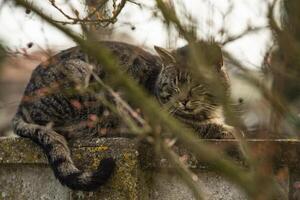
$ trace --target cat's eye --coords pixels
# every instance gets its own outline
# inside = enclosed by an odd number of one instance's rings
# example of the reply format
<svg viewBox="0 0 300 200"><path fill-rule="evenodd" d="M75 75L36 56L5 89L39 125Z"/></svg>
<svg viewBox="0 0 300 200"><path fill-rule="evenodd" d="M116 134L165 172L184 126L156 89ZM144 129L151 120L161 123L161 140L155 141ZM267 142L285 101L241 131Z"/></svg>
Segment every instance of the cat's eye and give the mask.
<svg viewBox="0 0 300 200"><path fill-rule="evenodd" d="M210 98L213 98L215 96L209 93L205 93L206 96Z"/></svg>
<svg viewBox="0 0 300 200"><path fill-rule="evenodd" d="M191 87L189 91L191 93L192 93L198 90L200 91L204 90L204 87L201 85L196 85L198 86Z"/></svg>

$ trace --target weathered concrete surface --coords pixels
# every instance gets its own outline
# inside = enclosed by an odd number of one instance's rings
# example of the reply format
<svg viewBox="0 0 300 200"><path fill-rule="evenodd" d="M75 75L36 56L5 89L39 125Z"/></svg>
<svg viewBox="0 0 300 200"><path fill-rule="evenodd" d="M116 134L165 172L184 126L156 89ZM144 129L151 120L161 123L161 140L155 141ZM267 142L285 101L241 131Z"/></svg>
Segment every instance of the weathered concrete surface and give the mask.
<svg viewBox="0 0 300 200"><path fill-rule="evenodd" d="M20 138L2 138L0 141L0 200L30 199L43 200L53 199L68 200L72 199L79 200L91 200L95 199L116 200L133 200L137 199L146 200L194 200L192 194L188 187L170 170L173 167L160 158L154 158L151 149L146 145L136 142L138 140L122 138L110 138L94 139L90 141L76 142L72 144L72 156L77 166L84 169L95 169L102 158L111 156L115 158L117 162L117 169L112 179L103 187L99 191L93 192L76 192L64 187L55 179L51 170L48 166L44 155L38 146L34 144L29 140ZM206 199L211 200L243 200L248 198L235 186L217 174L210 171L205 164L199 161L182 148L175 149L179 155L189 155L188 161L193 168L194 173L197 174L199 187L204 191ZM274 141L250 140L249 143L251 148L255 149L258 156L261 150L268 155L273 155L271 158L276 160L277 168L287 166L293 173L288 176L280 176L283 177L290 177L290 182L288 185L289 180L280 180L284 182L283 187L290 185L291 197L293 193L293 182L298 181L299 173L296 169L300 160L299 156L300 142L295 140ZM211 139L210 143L223 149L239 163L243 164L235 141L226 140L220 141ZM289 188L285 188L287 192Z"/></svg>
<svg viewBox="0 0 300 200"><path fill-rule="evenodd" d="M5 199L14 200L32 199L49 200L68 200L70 195L70 191L66 188L61 186L59 182L55 178L52 174L51 169L45 165L39 164L41 165L0 165L0 199L7 200Z"/></svg>
<svg viewBox="0 0 300 200"><path fill-rule="evenodd" d="M153 179L153 183L151 189L149 193L149 199L154 200L197 200L193 196L192 192L180 179L176 174L170 173L156 173ZM222 199L225 200L247 200L246 196L235 186L231 183L225 180L220 176L212 172L203 171L197 173L198 179L197 184L204 194L206 200L218 200Z"/></svg>
<svg viewBox="0 0 300 200"><path fill-rule="evenodd" d="M117 169L113 178L100 190L96 192L71 192L60 184L54 177L52 172L47 165L47 162L44 155L38 146L34 144L29 140L20 138L11 138L9 139L0 139L0 193L1 191L0 199L16 200L17 199L34 199L38 200L55 199L82 199L86 200L99 199L116 200L139 199L138 194L139 189L138 184L139 170L137 160L138 153L133 142L124 138L104 140L98 140L94 142L94 146L76 145L72 148L72 156L76 165L80 168L85 169L95 169L102 158L112 156L117 160Z"/></svg>

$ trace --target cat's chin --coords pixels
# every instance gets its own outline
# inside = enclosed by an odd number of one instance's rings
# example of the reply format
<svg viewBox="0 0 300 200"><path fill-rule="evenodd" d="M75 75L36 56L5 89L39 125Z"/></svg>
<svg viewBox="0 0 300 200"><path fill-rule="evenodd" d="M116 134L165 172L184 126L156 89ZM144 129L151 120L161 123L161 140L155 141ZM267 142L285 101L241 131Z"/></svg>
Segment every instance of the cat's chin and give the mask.
<svg viewBox="0 0 300 200"><path fill-rule="evenodd" d="M176 119L189 127L193 127L196 123L197 125L197 121L199 120L196 120L191 117L192 118L183 117L178 115L174 115L174 116Z"/></svg>

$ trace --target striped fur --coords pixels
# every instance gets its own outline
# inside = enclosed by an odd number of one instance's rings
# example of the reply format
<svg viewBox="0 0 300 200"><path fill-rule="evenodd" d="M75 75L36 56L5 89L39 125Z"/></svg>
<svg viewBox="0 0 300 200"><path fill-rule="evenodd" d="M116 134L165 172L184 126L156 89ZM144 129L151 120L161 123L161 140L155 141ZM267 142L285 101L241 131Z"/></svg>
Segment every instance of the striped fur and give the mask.
<svg viewBox="0 0 300 200"><path fill-rule="evenodd" d="M70 140L102 136L99 134L103 129L107 132L116 128L124 126L119 118L97 99L97 95L108 96L101 89L87 88L90 90L81 90L89 86L93 86L96 82L92 79L91 70L104 80L108 78L101 65L92 61L81 51L79 47L75 47L64 51L52 57L47 61L39 65L33 72L30 80L25 90L24 95L12 123L15 133L22 137L30 138L42 148L46 155L55 175L62 184L67 186L72 189L77 190L91 191L96 189L107 181L113 172L115 167L115 163L113 158L106 158L101 161L98 168L95 172L91 172L79 169L73 163L68 145ZM156 78L160 70L160 64L158 58L148 53L137 47L128 44L117 42L100 42L105 46L118 58L121 70L130 75L142 86L151 93L154 89Z"/></svg>
<svg viewBox="0 0 300 200"><path fill-rule="evenodd" d="M15 132L20 136L32 139L35 142L43 149L48 158L49 163L53 170L55 175L61 183L63 185L75 190L81 190L88 191L96 189L101 185L105 183L111 175L115 167L114 159L108 158L101 160L101 161L96 172L85 172L77 168L74 164L71 158L70 151L68 147L66 139L64 137L53 130L47 129L46 127L34 124L27 123L23 119L19 117L15 117L13 120L13 124Z"/></svg>
<svg viewBox="0 0 300 200"><path fill-rule="evenodd" d="M96 74L104 81L113 79L112 75L106 74L100 63L96 63L81 51L79 47L74 47L59 53L37 67L33 72L15 116L12 121L15 133L22 137L30 138L43 149L53 170L55 175L61 183L72 189L88 191L94 190L105 183L114 171L115 163L113 158L106 158L101 161L98 168L94 173L76 167L72 160L68 144L71 140L101 136L100 132L107 132L126 126L119 117L114 114L111 110L97 99L98 96L105 97L107 101L114 103L106 92L95 86L95 82L91 75L91 71ZM164 57L162 52L158 52L163 59L146 52L138 47L118 42L99 42L104 46L108 48L118 60L119 66L123 72L128 74L150 94L154 95L164 105L170 104L170 113L183 122L198 132L201 137L208 138L223 138L231 134L223 119L222 108L217 102L215 97L201 84L193 85L190 77L183 63L187 63L187 55L188 45L172 53L171 57ZM221 67L220 76L224 84L229 85ZM177 60L172 58L172 55L177 55ZM179 99L173 97L180 97Z"/></svg>

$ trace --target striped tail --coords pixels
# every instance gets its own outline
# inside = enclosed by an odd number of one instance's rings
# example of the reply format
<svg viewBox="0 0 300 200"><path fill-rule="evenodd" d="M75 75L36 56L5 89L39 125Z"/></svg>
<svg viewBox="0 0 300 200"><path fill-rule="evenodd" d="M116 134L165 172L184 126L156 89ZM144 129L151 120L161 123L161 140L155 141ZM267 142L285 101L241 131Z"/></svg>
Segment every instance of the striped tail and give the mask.
<svg viewBox="0 0 300 200"><path fill-rule="evenodd" d="M20 136L32 139L35 142L42 147L45 153L57 179L64 185L74 190L92 191L96 189L100 186L104 184L110 177L113 172L115 167L115 163L113 158L108 158L101 160L101 161L96 172L85 172L77 168L74 164L71 158L70 154L70 150L64 137L52 130L46 128L46 127L28 123L24 121L22 117L20 117L17 113L12 122L15 133Z"/></svg>

